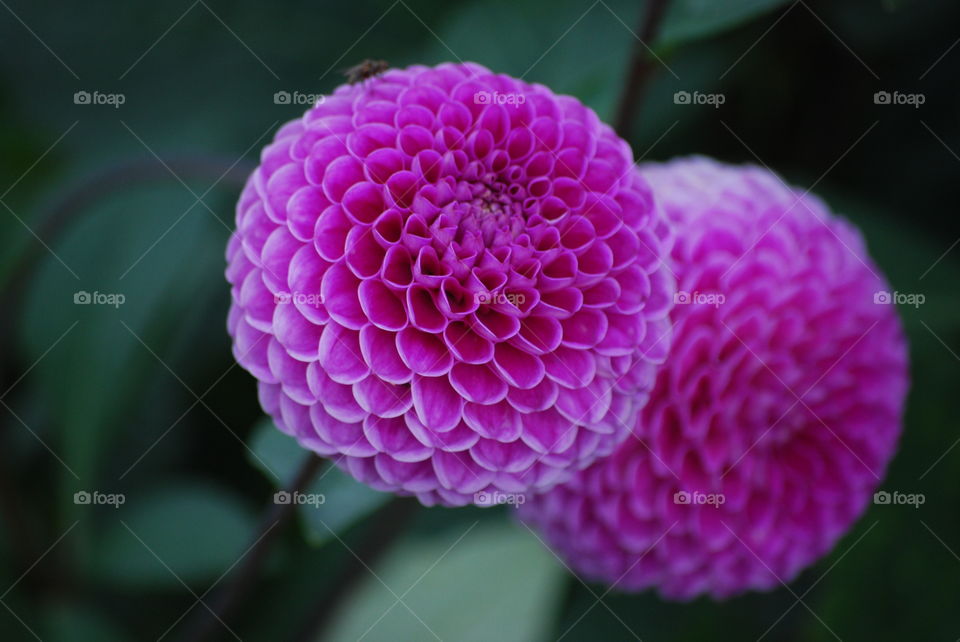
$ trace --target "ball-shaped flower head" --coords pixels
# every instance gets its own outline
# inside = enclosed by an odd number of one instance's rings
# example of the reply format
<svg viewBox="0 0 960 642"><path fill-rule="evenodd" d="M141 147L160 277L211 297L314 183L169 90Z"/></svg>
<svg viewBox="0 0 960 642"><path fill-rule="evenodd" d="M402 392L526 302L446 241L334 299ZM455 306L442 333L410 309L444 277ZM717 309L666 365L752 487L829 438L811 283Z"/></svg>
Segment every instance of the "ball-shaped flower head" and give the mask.
<svg viewBox="0 0 960 642"><path fill-rule="evenodd" d="M890 289L866 252L861 235L849 224L833 216L818 199L785 186L774 174L760 168L725 166L703 157L642 168L670 219L676 223L672 263L678 279L673 346L636 430L637 439L628 439L615 454L578 473L570 483L527 501L524 518L544 529L547 539L580 573L625 591L656 587L668 599L689 599L703 593L721 599L743 591L778 587L828 551L864 511L895 449L908 382L906 344L895 309L878 293Z"/></svg>
<svg viewBox="0 0 960 642"><path fill-rule="evenodd" d="M237 208L237 230L227 249L232 296L229 326L237 361L258 379L261 404L281 429L376 489L417 496L424 504L496 503L498 493L520 494L549 488L613 449L626 437L654 383L656 364L665 357L670 340L669 312L676 287L663 262L671 238L645 180L634 172L629 146L579 101L471 64L446 64L433 68L414 66L343 86L279 130L244 189Z"/></svg>

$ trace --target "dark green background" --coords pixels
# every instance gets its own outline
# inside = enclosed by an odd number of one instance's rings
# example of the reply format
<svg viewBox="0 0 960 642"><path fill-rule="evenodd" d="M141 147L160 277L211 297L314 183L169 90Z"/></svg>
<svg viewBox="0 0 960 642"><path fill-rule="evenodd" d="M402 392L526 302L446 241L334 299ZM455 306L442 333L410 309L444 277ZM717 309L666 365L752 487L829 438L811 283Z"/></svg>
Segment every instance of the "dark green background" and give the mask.
<svg viewBox="0 0 960 642"><path fill-rule="evenodd" d="M643 6L630 1L292 2L221 1L40 3L2 0L0 11L0 285L4 290L0 364L0 552L0 638L93 641L179 639L205 612L195 598L208 600L234 579L228 571L259 535L257 519L279 482L293 474L299 451L263 423L252 378L233 365L225 324L229 295L221 272L238 189L234 174L210 188L231 162L247 169L278 124L297 116L304 107L274 104L274 91L329 92L341 81L339 70L366 58L386 58L393 66L467 59L575 95L612 121ZM434 639L427 627L443 640L631 640L957 640L960 636L960 460L957 385L960 345L958 185L960 45L960 8L955 1L786 3L780 0L674 0L655 48L670 70L660 63L633 126L635 154L655 161L693 152L768 165L802 188L810 187L863 228L871 252L899 292L924 294L924 306L900 309L911 343L913 382L902 445L882 488L925 494L923 507L874 506L831 554L786 588L721 603L666 604L654 595L626 596L577 581L506 511L419 509L404 523L383 514L386 498L331 473L318 484L328 503L308 511L272 545L263 581L228 625L243 640L287 640L320 614L328 617L319 639L357 639L400 597L364 640ZM389 540L390 546L348 591L339 580L356 552ZM120 308L73 305L77 290L124 294ZM77 490L126 494L123 507L75 505ZM679 90L725 94L721 108L673 104ZM79 90L124 94L122 107L73 104ZM924 94L922 107L873 104L879 90ZM74 191L100 176L91 192ZM234 638L217 625L219 639Z"/></svg>

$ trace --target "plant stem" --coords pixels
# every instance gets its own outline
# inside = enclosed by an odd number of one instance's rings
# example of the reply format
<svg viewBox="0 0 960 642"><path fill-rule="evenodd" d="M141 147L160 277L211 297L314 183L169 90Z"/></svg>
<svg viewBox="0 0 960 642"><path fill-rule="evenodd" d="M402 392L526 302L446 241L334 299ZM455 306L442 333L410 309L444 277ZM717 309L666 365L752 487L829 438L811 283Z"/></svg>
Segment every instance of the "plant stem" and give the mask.
<svg viewBox="0 0 960 642"><path fill-rule="evenodd" d="M333 595L325 595L310 612L299 632L293 639L297 642L315 642L329 625L334 615L360 582L367 576L369 568L383 555L402 532L405 525L421 506L413 498L395 498L379 513L376 520L370 529L371 533L354 554L350 556L346 566L341 570L333 584L335 591Z"/></svg>
<svg viewBox="0 0 960 642"><path fill-rule="evenodd" d="M197 642L207 639L222 625L220 621L228 619L254 587L257 582L271 546L284 529L295 513L296 507L294 503L279 504L272 502L267 505L256 532L256 539L239 565L233 571L229 583L221 589L209 606L210 610L200 609L182 639ZM311 454L286 490L290 493L303 492L319 471L324 460Z"/></svg>
<svg viewBox="0 0 960 642"><path fill-rule="evenodd" d="M618 105L615 128L621 137L629 141L631 133L633 121L654 68L654 62L651 58L648 48L654 45L660 27L670 0L646 0L646 10L642 13L639 40L635 42L632 49L623 91Z"/></svg>

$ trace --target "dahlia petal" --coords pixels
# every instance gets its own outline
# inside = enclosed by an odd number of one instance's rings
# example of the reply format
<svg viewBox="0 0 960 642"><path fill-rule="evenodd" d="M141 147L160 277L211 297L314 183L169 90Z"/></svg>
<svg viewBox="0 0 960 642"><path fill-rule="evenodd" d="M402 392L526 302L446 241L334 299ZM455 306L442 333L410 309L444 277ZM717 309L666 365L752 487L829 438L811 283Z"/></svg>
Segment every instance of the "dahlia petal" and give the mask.
<svg viewBox="0 0 960 642"><path fill-rule="evenodd" d="M240 304L246 312L245 319L251 326L262 332L270 332L274 310L276 303L273 296L263 283L261 272L257 269L251 269L243 279L238 299Z"/></svg>
<svg viewBox="0 0 960 642"><path fill-rule="evenodd" d="M358 292L360 281L341 262L330 267L324 274L320 286L321 297L326 308L332 318L342 325L358 331L365 323L366 319L359 301Z"/></svg>
<svg viewBox="0 0 960 642"><path fill-rule="evenodd" d="M290 234L286 227L278 227L267 238L261 251L260 265L263 269L262 275L265 285L274 293L282 292L287 290L287 278L290 262L293 256L302 244Z"/></svg>
<svg viewBox="0 0 960 642"><path fill-rule="evenodd" d="M462 421L453 429L442 433L431 431L422 424L413 413L407 413L404 417L407 426L411 433L420 443L430 447L450 452L457 452L468 450L480 439L480 435L469 427Z"/></svg>
<svg viewBox="0 0 960 642"><path fill-rule="evenodd" d="M635 316L618 314L610 312L603 316L608 324L604 337L596 346L598 352L610 356L618 356L630 353L633 347L643 340L646 330L643 320Z"/></svg>
<svg viewBox="0 0 960 642"><path fill-rule="evenodd" d="M447 325L447 319L438 308L432 292L423 286L415 285L407 289L406 304L411 324L420 330L427 332L440 333Z"/></svg>
<svg viewBox="0 0 960 642"><path fill-rule="evenodd" d="M606 314L594 309L585 308L580 310L570 317L559 321L563 331L561 344L569 348L578 349L586 349L594 347L606 336L608 328L608 318Z"/></svg>
<svg viewBox="0 0 960 642"><path fill-rule="evenodd" d="M313 428L317 435L324 441L336 447L340 453L354 457L369 457L376 453L376 449L369 443L363 433L362 422L350 423L342 422L328 415L321 404L314 404L310 409L310 417Z"/></svg>
<svg viewBox="0 0 960 642"><path fill-rule="evenodd" d="M389 418L400 417L412 407L412 400L408 387L395 385L384 381L375 375L371 375L353 385L354 397L359 405L367 412L374 416L382 418Z"/></svg>
<svg viewBox="0 0 960 642"><path fill-rule="evenodd" d="M418 418L428 429L439 432L444 432L453 429L460 421L463 401L449 383L446 377L431 377L415 376L411 384L414 408Z"/></svg>
<svg viewBox="0 0 960 642"><path fill-rule="evenodd" d="M350 385L341 384L334 381L324 372L318 361L308 364L306 375L308 386L313 397L320 402L326 412L335 419L347 423L355 423L362 420L367 414L357 403Z"/></svg>
<svg viewBox="0 0 960 642"><path fill-rule="evenodd" d="M484 405L466 402L463 409L463 419L469 426L483 437L503 442L510 442L518 439L523 429L521 414L504 402L488 405Z"/></svg>
<svg viewBox="0 0 960 642"><path fill-rule="evenodd" d="M285 304L275 306L273 321L273 327L274 335L293 357L302 361L312 361L317 359L320 341L323 327L310 322L293 305Z"/></svg>
<svg viewBox="0 0 960 642"><path fill-rule="evenodd" d="M383 267L381 271L381 277L386 284L394 289L400 290L405 289L412 283L413 277L411 266L411 256L408 250L403 246L397 245L388 249L384 258Z"/></svg>
<svg viewBox="0 0 960 642"><path fill-rule="evenodd" d="M387 454L377 454L373 459L376 475L393 488L406 488L413 492L432 490L436 482L432 473L431 460L416 462L402 462Z"/></svg>
<svg viewBox="0 0 960 642"><path fill-rule="evenodd" d="M474 332L466 323L454 322L448 325L444 331L444 340L450 352L461 361L468 364L482 364L492 360L494 352L494 343Z"/></svg>
<svg viewBox="0 0 960 642"><path fill-rule="evenodd" d="M369 279L361 282L359 287L358 298L362 311L373 325L383 330L390 331L399 331L406 327L408 320L403 302L381 280Z"/></svg>
<svg viewBox="0 0 960 642"><path fill-rule="evenodd" d="M397 338L395 333L381 330L369 324L360 331L359 344L364 361L368 363L372 372L385 381L394 384L408 383L413 375L412 371L404 362L400 356L397 346Z"/></svg>
<svg viewBox="0 0 960 642"><path fill-rule="evenodd" d="M423 445L413 437L402 418L383 418L368 416L365 420L363 425L364 433L367 439L379 452L388 454L397 461L408 463L422 461L430 457L434 449Z"/></svg>
<svg viewBox="0 0 960 642"><path fill-rule="evenodd" d="M488 307L480 307L471 317L474 322L471 327L480 336L494 342L503 342L515 336L520 331L520 322L515 316L507 315Z"/></svg>
<svg viewBox="0 0 960 642"><path fill-rule="evenodd" d="M307 364L297 360L288 355L281 344L275 338L271 338L268 345L267 356L269 367L275 378L280 381L283 392L294 401L300 404L310 405L316 401L311 391L306 378Z"/></svg>
<svg viewBox="0 0 960 642"><path fill-rule="evenodd" d="M356 158L349 156L341 156L327 165L323 175L322 185L323 191L328 200L335 203L340 203L348 189L358 182L362 181L364 177L362 164Z"/></svg>
<svg viewBox="0 0 960 642"><path fill-rule="evenodd" d="M577 424L585 423L596 424L602 420L609 410L611 401L611 391L609 387L603 387L596 385L596 379L591 386L570 390L565 390L558 397L556 404L557 411L570 421Z"/></svg>
<svg viewBox="0 0 960 642"><path fill-rule="evenodd" d="M537 460L538 453L519 440L505 443L494 439L480 439L470 450L470 455L476 463L487 470L494 472L504 471L510 473L521 473L530 467Z"/></svg>
<svg viewBox="0 0 960 642"><path fill-rule="evenodd" d="M522 413L527 413L545 410L550 407L557 401L560 391L558 387L551 379L545 378L538 385L526 390L511 387L506 398L509 404Z"/></svg>
<svg viewBox="0 0 960 642"><path fill-rule="evenodd" d="M332 322L324 326L319 343L319 362L331 379L342 384L352 384L366 377L370 371L370 366L363 360L359 339L359 333Z"/></svg>
<svg viewBox="0 0 960 642"><path fill-rule="evenodd" d="M313 238L317 218L330 204L320 189L311 185L305 185L292 194L286 206L287 218L287 225L292 235L302 242L311 242Z"/></svg>
<svg viewBox="0 0 960 642"><path fill-rule="evenodd" d="M445 344L437 335L426 333L414 328L409 327L397 333L397 347L400 358L414 373L425 376L439 376L447 373L453 365L453 360Z"/></svg>
<svg viewBox="0 0 960 642"><path fill-rule="evenodd" d="M351 228L352 224L340 205L331 205L324 210L316 220L313 241L318 254L324 259L330 262L335 262L342 258L345 252L347 237Z"/></svg>
<svg viewBox="0 0 960 642"><path fill-rule="evenodd" d="M500 343L495 346L493 365L501 376L513 387L524 389L532 388L541 382L545 374L544 364L537 356L525 352L507 343Z"/></svg>
<svg viewBox="0 0 960 642"><path fill-rule="evenodd" d="M324 274L330 265L317 255L314 248L308 244L298 250L291 259L288 278L289 292L284 294L291 297L285 304L292 303L307 320L318 325L326 323L330 317L325 307L321 301L321 294L317 286L321 281Z"/></svg>
<svg viewBox="0 0 960 642"><path fill-rule="evenodd" d="M509 388L508 384L486 365L473 365L462 363L455 363L449 374L450 382L454 389L468 401L481 404L489 404L501 401L506 397Z"/></svg>
<svg viewBox="0 0 960 642"><path fill-rule="evenodd" d="M518 348L535 355L542 355L556 350L564 336L561 324L556 318L531 316L522 319L519 333L512 340Z"/></svg>
<svg viewBox="0 0 960 642"><path fill-rule="evenodd" d="M266 190L270 197L263 202L267 215L274 221L280 223L287 220L287 204L291 197L297 190L306 185L306 180L301 167L294 163L289 163L272 174L267 182Z"/></svg>
<svg viewBox="0 0 960 642"><path fill-rule="evenodd" d="M491 472L481 467L468 455L460 453L450 453L442 451L436 451L432 459L434 469L441 484L444 488L455 490L461 493L468 494L476 493L489 485L493 476Z"/></svg>
<svg viewBox="0 0 960 642"><path fill-rule="evenodd" d="M592 382L596 374L596 360L588 353L570 348L562 347L543 356L546 375L555 382L568 389L574 389L585 386Z"/></svg>
<svg viewBox="0 0 960 642"><path fill-rule="evenodd" d="M541 454L562 451L572 445L577 435L577 426L566 419L555 410L549 409L544 411L531 413L525 416L523 422L524 427L520 437L530 448Z"/></svg>

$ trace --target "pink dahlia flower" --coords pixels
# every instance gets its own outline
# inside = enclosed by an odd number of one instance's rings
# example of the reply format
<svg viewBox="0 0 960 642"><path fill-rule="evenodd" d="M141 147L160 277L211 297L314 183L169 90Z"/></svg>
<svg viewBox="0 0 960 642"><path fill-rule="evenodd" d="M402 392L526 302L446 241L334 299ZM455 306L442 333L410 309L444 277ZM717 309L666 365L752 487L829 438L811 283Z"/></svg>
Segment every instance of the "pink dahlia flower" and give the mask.
<svg viewBox="0 0 960 642"><path fill-rule="evenodd" d="M494 493L514 494L549 488L622 442L655 381L655 365L667 354L674 283L660 261L668 250L667 226L654 207L649 185L633 171L630 147L578 100L469 64L445 64L435 68L415 66L342 87L278 131L244 189L237 208L237 232L229 242L227 277L233 288L229 325L237 361L258 379L261 403L281 429L376 489L417 496L422 502L455 505L496 501Z"/></svg>
<svg viewBox="0 0 960 642"><path fill-rule="evenodd" d="M538 526L578 572L627 591L656 587L666 598L687 599L705 593L717 598L780 586L829 550L864 511L896 447L908 381L906 345L895 309L876 294L889 289L867 254L861 236L851 225L831 215L820 200L787 187L774 174L758 168L725 166L705 158L691 158L642 169L677 231L672 257L680 291L671 316L675 325L672 350L638 423L635 439L629 439L611 456L578 473L571 482L526 503L524 518Z"/></svg>

